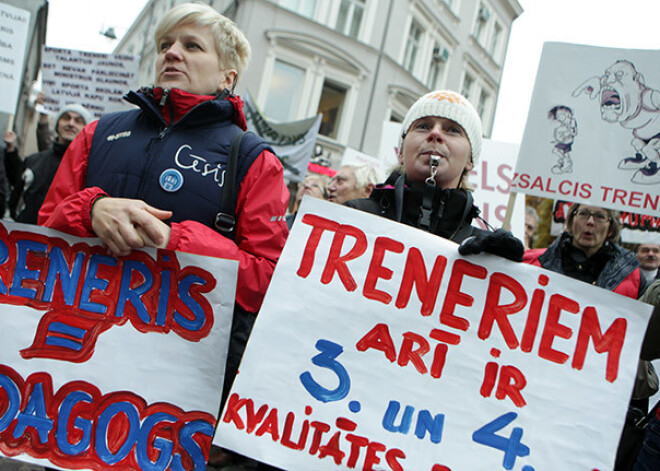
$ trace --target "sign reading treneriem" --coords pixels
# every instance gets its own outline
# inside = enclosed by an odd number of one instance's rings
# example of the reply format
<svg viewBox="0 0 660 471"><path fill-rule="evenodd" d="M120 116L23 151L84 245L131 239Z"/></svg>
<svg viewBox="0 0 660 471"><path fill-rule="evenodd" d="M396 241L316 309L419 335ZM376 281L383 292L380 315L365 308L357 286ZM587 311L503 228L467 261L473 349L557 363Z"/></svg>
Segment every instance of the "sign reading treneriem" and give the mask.
<svg viewBox="0 0 660 471"><path fill-rule="evenodd" d="M650 306L541 269L489 255L460 257L456 245L436 236L343 206L306 198L280 259L216 433L216 443L286 470L332 470L361 469L433 471L487 470L611 470L626 412L641 342L650 313Z"/></svg>

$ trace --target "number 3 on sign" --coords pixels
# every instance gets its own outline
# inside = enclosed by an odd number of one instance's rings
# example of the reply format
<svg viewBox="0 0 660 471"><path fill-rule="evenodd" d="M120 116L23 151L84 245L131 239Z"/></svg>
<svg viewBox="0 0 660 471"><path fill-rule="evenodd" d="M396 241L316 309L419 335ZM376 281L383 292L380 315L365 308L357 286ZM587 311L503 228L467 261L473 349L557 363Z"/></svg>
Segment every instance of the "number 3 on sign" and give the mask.
<svg viewBox="0 0 660 471"><path fill-rule="evenodd" d="M514 412L510 412L502 415L474 432L472 436L473 441L477 443L503 451L505 454L503 461L503 467L507 470L512 470L517 457L523 457L529 455L530 451L529 447L520 442L523 434L523 429L519 427L514 427L510 437L508 438L495 434L508 425L516 419L518 415ZM531 471L533 468L526 466L522 469Z"/></svg>
<svg viewBox="0 0 660 471"><path fill-rule="evenodd" d="M337 376L339 383L335 389L328 389L322 386L314 380L310 372L306 371L300 375L300 380L307 391L316 399L323 402L339 401L348 395L350 388L350 378L345 368L336 359L343 351L343 347L336 343L323 339L319 339L315 346L320 353L312 358L312 363L317 366L331 370Z"/></svg>

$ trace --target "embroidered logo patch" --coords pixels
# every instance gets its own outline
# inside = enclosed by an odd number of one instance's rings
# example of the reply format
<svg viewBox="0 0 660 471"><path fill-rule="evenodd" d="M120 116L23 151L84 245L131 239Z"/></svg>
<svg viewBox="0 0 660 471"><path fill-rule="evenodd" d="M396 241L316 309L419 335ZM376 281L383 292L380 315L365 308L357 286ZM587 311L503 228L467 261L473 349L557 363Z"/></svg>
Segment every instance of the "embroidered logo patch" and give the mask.
<svg viewBox="0 0 660 471"><path fill-rule="evenodd" d="M160 176L159 181L161 188L168 192L175 192L179 190L183 185L184 179L182 173L175 169L171 168L164 170Z"/></svg>

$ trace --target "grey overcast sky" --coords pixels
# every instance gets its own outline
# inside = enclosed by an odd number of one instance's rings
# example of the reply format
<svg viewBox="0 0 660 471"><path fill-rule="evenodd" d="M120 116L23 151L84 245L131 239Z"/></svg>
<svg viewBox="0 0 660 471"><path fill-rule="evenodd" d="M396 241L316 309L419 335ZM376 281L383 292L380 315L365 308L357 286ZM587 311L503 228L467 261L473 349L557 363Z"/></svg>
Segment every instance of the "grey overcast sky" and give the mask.
<svg viewBox="0 0 660 471"><path fill-rule="evenodd" d="M518 0L525 11L513 24L505 64L492 137L496 140L517 143L521 141L543 41L557 41L600 46L645 49L660 48L660 36L657 25L660 20L660 1L655 0L537 0ZM111 52L116 43L98 33L111 25L120 39L144 5L147 0L50 0L47 45L55 47Z"/></svg>

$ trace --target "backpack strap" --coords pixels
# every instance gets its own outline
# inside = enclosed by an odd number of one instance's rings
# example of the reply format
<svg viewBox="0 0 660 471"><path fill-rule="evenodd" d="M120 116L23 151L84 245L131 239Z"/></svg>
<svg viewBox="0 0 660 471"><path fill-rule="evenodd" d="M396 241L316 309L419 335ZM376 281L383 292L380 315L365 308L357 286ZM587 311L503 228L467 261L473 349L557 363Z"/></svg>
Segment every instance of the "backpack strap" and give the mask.
<svg viewBox="0 0 660 471"><path fill-rule="evenodd" d="M240 145L242 139L246 133L242 131L232 138L225 174L221 205L215 219L215 228L221 232L230 233L234 230L236 221L235 217L236 197L236 186L237 164Z"/></svg>

